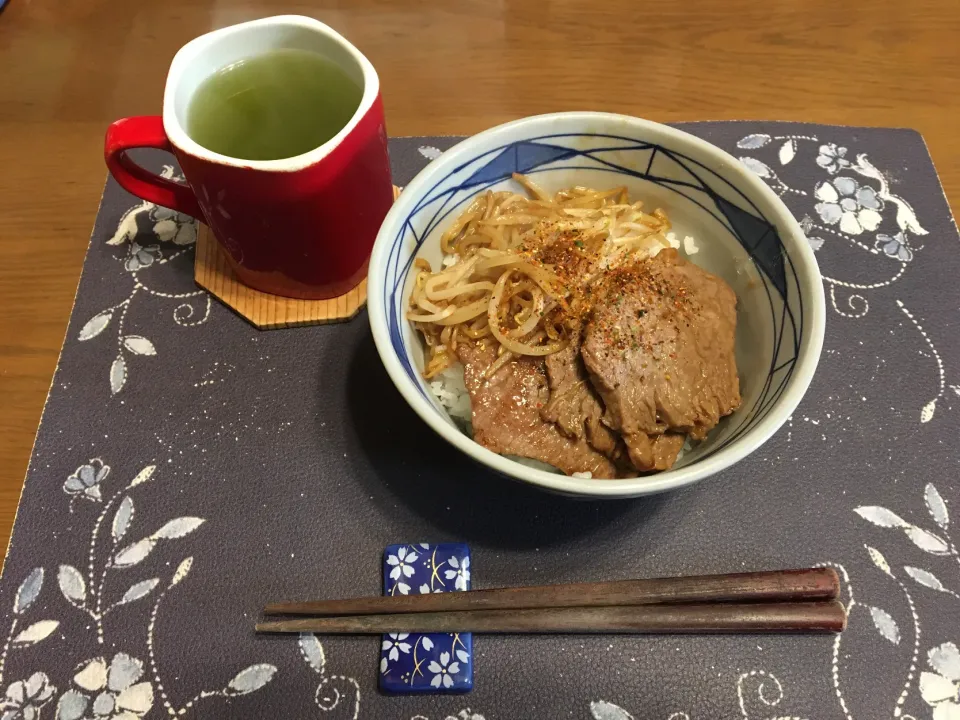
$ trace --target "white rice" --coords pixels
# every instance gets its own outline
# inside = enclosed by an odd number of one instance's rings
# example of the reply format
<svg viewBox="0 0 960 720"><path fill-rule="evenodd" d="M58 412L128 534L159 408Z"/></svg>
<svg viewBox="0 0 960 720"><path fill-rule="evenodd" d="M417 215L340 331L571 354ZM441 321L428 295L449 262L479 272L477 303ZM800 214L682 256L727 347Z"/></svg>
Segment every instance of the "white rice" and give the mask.
<svg viewBox="0 0 960 720"><path fill-rule="evenodd" d="M457 425L465 432L472 437L471 406L469 395L465 385L463 367L458 363L441 372L429 381L430 390Z"/></svg>
<svg viewBox="0 0 960 720"><path fill-rule="evenodd" d="M688 235L683 238L682 242L674 232L668 232L665 237L672 248L682 251L683 255L689 256L699 253L699 248L694 237Z"/></svg>

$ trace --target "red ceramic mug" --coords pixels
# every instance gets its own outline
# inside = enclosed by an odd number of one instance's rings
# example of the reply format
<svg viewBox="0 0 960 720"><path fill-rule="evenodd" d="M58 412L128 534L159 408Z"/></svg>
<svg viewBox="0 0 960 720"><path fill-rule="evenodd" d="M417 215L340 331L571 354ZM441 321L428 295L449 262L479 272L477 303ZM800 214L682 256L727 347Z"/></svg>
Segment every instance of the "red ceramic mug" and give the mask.
<svg viewBox="0 0 960 720"><path fill-rule="evenodd" d="M226 252L240 281L256 289L284 296L317 299L339 296L356 286L366 274L368 258L381 223L394 200L378 75L368 60L343 37L319 21L299 16L278 16L220 29L191 41L175 55L166 82L162 116L131 117L113 122L106 135L105 156L110 171L123 188L146 200L193 216L207 223ZM331 140L305 154L281 160L260 161L236 159L208 150L193 140L185 129L187 108L197 87L217 70L243 59L278 48L295 48L324 54L363 87L361 103L352 118ZM136 164L126 152L134 148L161 148L175 154L188 186L161 177Z"/></svg>

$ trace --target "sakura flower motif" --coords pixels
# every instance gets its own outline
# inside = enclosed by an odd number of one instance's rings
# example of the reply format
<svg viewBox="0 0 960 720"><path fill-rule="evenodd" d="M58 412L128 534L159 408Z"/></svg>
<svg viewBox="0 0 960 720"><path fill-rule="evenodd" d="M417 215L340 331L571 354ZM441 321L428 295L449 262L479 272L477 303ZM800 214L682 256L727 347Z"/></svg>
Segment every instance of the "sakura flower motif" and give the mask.
<svg viewBox="0 0 960 720"><path fill-rule="evenodd" d="M408 578L413 576L415 572L413 564L419 557L414 551L408 551L407 547L403 547L398 550L397 555L389 555L387 559L387 564L393 567L390 573L390 578L397 581L402 576Z"/></svg>
<svg viewBox="0 0 960 720"><path fill-rule="evenodd" d="M382 642L382 651L388 651L388 659L396 662L399 658L399 653L409 654L411 650L411 645L406 641L409 637L409 633L392 633Z"/></svg>
<svg viewBox="0 0 960 720"><path fill-rule="evenodd" d="M445 579L455 579L455 589L465 591L468 589L468 582L470 578L470 572L469 570L470 560L468 556L459 561L456 557L451 557L448 561L452 568L445 571Z"/></svg>
<svg viewBox="0 0 960 720"><path fill-rule="evenodd" d="M450 653L444 652L439 655L439 663L435 660L430 662L427 668L429 672L435 674L430 683L433 688L445 687L443 688L450 688L454 683L453 676L460 672L460 666L458 662L450 662Z"/></svg>

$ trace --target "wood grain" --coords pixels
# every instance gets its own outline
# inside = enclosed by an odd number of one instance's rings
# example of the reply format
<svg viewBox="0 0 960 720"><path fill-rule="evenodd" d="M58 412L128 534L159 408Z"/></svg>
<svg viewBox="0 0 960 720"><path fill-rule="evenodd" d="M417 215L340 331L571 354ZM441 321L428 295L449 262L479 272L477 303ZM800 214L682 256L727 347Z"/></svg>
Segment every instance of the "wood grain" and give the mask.
<svg viewBox="0 0 960 720"><path fill-rule="evenodd" d="M602 582L502 588L417 595L326 600L267 604L264 614L321 615L358 615L572 607L594 607L680 603L735 602L784 602L837 599L840 591L839 576L832 568L803 569L719 575L634 579Z"/></svg>
<svg viewBox="0 0 960 720"><path fill-rule="evenodd" d="M530 633L603 633L671 634L680 633L840 633L846 626L846 613L840 601L824 602L727 604L723 603L631 606L546 608L522 610L479 610L475 611L285 619L257 623L257 632L284 633L313 632L324 634L363 634L431 632Z"/></svg>
<svg viewBox="0 0 960 720"><path fill-rule="evenodd" d="M236 3L190 0L141 3L118 0L12 0L0 16L0 332L0 394L5 399L0 425L0 542L6 544L40 414L63 336L104 179L102 140L107 123L122 116L159 113L165 74L174 52L189 39L213 28L285 11L311 15L336 27L360 47L379 70L390 132L395 135L469 134L509 119L548 111L582 109L617 111L661 121L709 119L780 119L861 125L910 126L924 133L949 198L960 194L960 42L960 4L953 0L876 0L866 3L819 0L633 1L528 0L246 0Z"/></svg>

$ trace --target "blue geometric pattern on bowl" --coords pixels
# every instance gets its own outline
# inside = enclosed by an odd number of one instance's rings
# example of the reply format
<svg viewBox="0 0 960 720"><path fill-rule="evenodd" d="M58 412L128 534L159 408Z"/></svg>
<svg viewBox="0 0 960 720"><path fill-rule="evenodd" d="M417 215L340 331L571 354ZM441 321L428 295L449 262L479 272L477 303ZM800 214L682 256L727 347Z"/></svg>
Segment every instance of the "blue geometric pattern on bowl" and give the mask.
<svg viewBox="0 0 960 720"><path fill-rule="evenodd" d="M471 633L398 633L383 635L380 665L380 688L387 693L463 693L473 688L473 650ZM462 543L448 543L432 544L422 543L407 545L389 545L384 552L384 595L417 594L463 591L471 589L469 547Z"/></svg>
<svg viewBox="0 0 960 720"><path fill-rule="evenodd" d="M721 450L763 420L787 387L795 366L801 344L804 309L797 272L780 239L777 229L742 191L711 168L685 154L656 144L618 135L585 133L559 133L534 137L497 146L457 166L431 186L403 220L389 250L382 291L387 303L387 325L394 350L406 373L439 414L443 411L433 402L416 368L409 361L404 315L406 300L404 291L413 262L424 240L439 227L451 221L475 196L510 179L513 172L535 175L557 171L584 170L621 175L645 181L685 198L714 219L716 232L728 233L745 250L760 279L769 304L773 348L765 380L751 407L743 407L727 421L735 424L701 459Z"/></svg>

